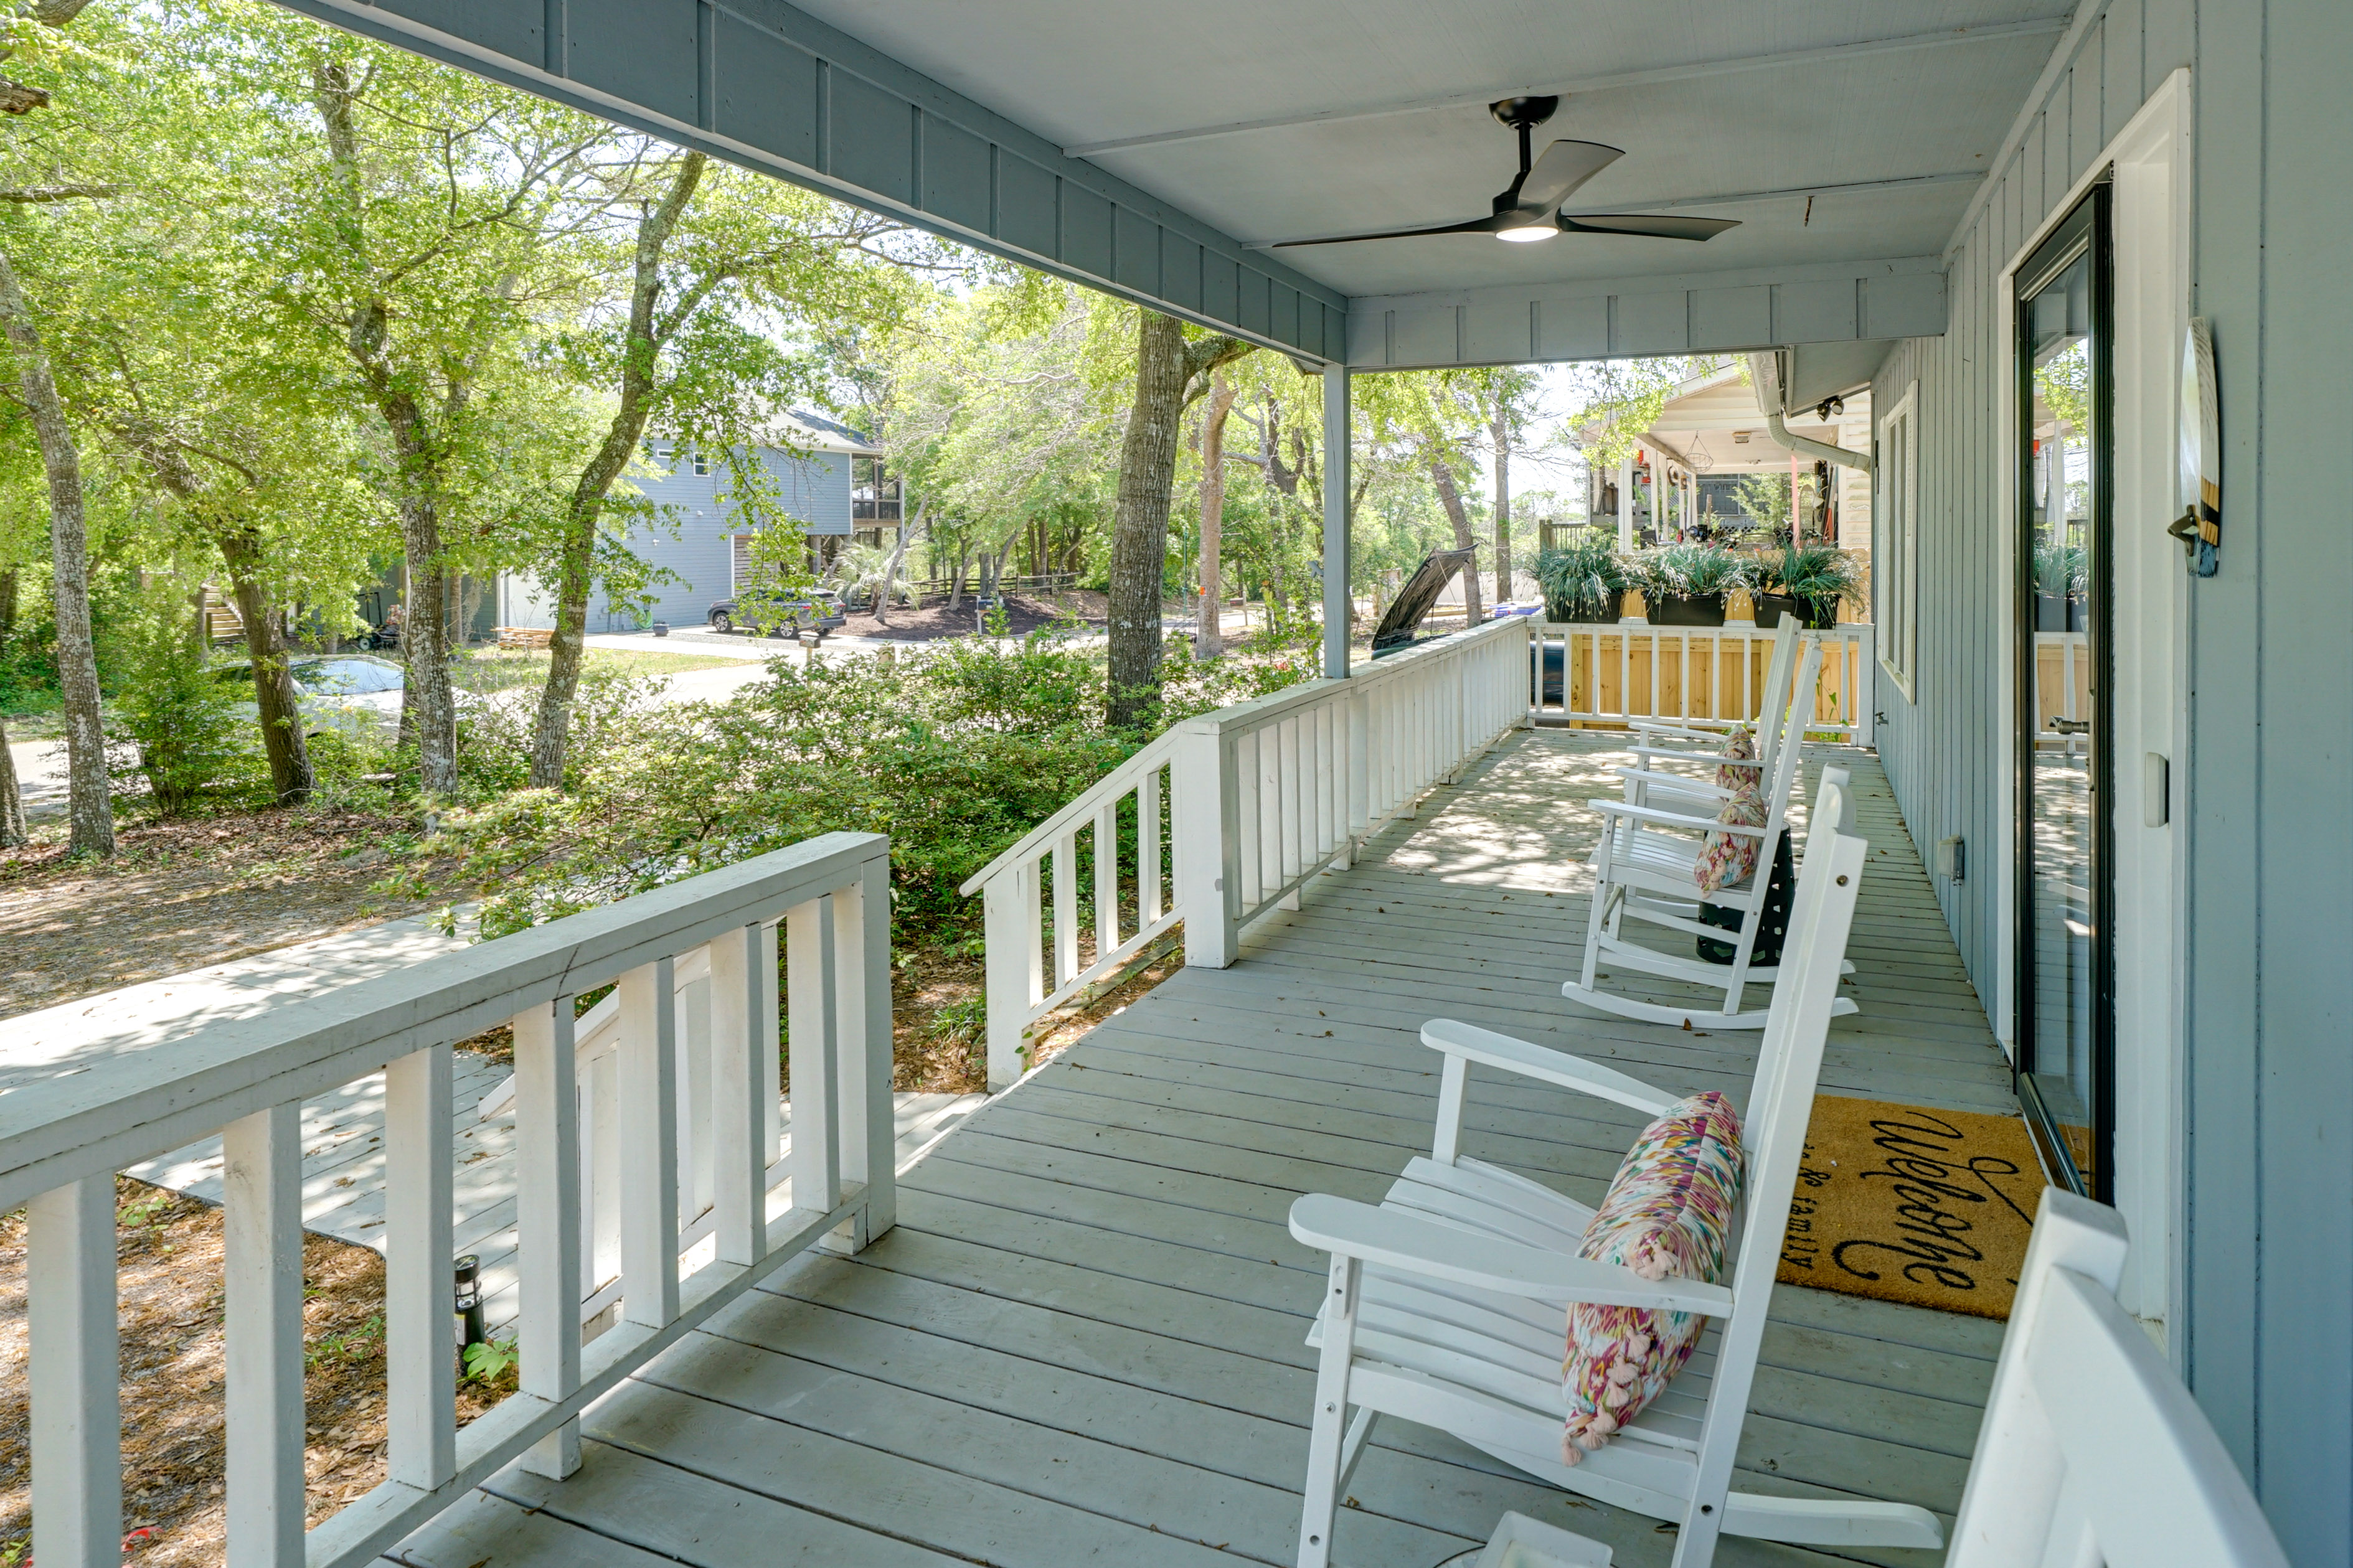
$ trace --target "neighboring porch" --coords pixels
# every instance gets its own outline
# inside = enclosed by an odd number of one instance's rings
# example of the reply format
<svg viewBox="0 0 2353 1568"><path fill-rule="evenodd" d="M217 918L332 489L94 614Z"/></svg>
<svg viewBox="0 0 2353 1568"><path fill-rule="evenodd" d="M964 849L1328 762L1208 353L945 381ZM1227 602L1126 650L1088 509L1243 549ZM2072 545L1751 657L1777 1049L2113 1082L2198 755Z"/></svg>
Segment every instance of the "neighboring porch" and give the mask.
<svg viewBox="0 0 2353 1568"><path fill-rule="evenodd" d="M1757 1036L1670 1029L1580 1015L1557 994L1582 936L1591 796L1610 794L1623 736L1519 730L1368 841L1351 868L1311 879L1297 910L1272 912L1245 935L1233 967L1181 971L940 1142L900 1176L897 1227L852 1259L813 1255L783 1269L638 1373L586 1418L583 1468L561 1483L508 1469L396 1553L416 1565L555 1563L1292 1561L1314 1365L1303 1341L1324 1266L1287 1235L1285 1211L1310 1189L1374 1200L1430 1136L1438 1063L1414 1038L1425 1018L1448 1015L1614 1062L1667 1088L1746 1094ZM1788 1287L1778 1291L1736 1487L1760 1492L1850 1491L1954 1510L2002 1333L2000 1324ZM1852 768L1873 854L1850 950L1861 1014L1832 1023L1823 1090L1985 1112L2011 1110L2007 1072L1873 754L1827 746L1809 752L1805 795L1825 758ZM1537 1486L1450 1438L1388 1421L1352 1481L1336 1545L1345 1562L1432 1565L1473 1544L1512 1507L1609 1542L1622 1565L1666 1562L1670 1528ZM1636 1129L1633 1112L1473 1074L1471 1150L1596 1199ZM1792 1564L1832 1560L1810 1551L1727 1539L1719 1562ZM1844 1559L1925 1564L1936 1553L1855 1552Z"/></svg>

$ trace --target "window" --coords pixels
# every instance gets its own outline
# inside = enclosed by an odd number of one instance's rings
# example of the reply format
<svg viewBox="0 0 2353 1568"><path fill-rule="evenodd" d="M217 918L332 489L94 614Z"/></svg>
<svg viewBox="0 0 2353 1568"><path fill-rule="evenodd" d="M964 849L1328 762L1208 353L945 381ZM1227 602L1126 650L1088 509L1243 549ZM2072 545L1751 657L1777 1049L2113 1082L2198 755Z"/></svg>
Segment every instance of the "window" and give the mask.
<svg viewBox="0 0 2353 1568"><path fill-rule="evenodd" d="M895 525L902 518L900 479L887 474L881 458L873 457L853 457L851 469L852 520L858 521Z"/></svg>
<svg viewBox="0 0 2353 1568"><path fill-rule="evenodd" d="M1879 424L1873 572L1880 661L1908 700L1913 700L1917 642L1918 579L1916 381Z"/></svg>
<svg viewBox="0 0 2353 1568"><path fill-rule="evenodd" d="M692 458L692 472L698 476L708 476L712 470L710 460L707 455L697 449Z"/></svg>

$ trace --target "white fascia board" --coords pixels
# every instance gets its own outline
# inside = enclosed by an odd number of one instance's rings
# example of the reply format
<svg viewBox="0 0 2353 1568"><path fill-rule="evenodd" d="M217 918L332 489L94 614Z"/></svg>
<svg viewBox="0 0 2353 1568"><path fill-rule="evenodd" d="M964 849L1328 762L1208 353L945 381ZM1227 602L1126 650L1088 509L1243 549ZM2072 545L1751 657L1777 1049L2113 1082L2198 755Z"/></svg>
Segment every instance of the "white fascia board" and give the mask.
<svg viewBox="0 0 2353 1568"><path fill-rule="evenodd" d="M1321 363L1340 353L1346 297L1091 163L1069 158L1054 142L780 0L744 0L726 8L681 0L276 0L288 8L911 224L925 230L1184 319Z"/></svg>
<svg viewBox="0 0 2353 1568"><path fill-rule="evenodd" d="M1428 368L1749 350L1810 342L1836 342L1943 335L1947 321L1945 263L1939 257L1923 256L1665 276L1657 275L1361 298L1350 302L1348 363L1359 370Z"/></svg>

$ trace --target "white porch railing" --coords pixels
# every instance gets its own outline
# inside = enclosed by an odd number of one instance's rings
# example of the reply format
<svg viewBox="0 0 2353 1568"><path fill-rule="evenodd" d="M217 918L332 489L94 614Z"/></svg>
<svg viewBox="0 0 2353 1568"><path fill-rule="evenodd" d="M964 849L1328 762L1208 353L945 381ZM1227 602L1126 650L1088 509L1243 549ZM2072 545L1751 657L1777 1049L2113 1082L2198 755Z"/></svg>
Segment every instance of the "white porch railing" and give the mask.
<svg viewBox="0 0 2353 1568"><path fill-rule="evenodd" d="M1274 907L1294 904L1298 888L1329 865L1345 864L1359 841L1529 718L1527 624L1514 617L1369 664L1345 680L1323 679L1181 722L1020 839L962 888L985 900L990 1090L1003 1089L1027 1069L1030 1026L1087 985L1111 973L1181 918L1187 963L1219 968L1231 963L1241 930ZM1093 861L1092 954L1082 962L1079 848L1082 833ZM1051 921L1043 891L1051 880Z"/></svg>
<svg viewBox="0 0 2353 1568"><path fill-rule="evenodd" d="M1627 620L1616 623L1532 623L1530 653L1535 713L1540 719L1620 726L1635 720L1757 720L1774 632L1740 622L1719 627L1678 627ZM1868 744L1873 712L1874 627L1868 624L1843 624L1818 634L1825 652L1816 698L1817 730Z"/></svg>
<svg viewBox="0 0 2353 1568"><path fill-rule="evenodd" d="M0 1097L0 1211L26 1204L35 1554L45 1568L116 1568L122 1531L115 1260L115 1172L218 1131L225 1143L227 1561L272 1568L343 1568L367 1561L511 1460L554 1477L578 1466L577 1416L587 1405L796 1254L821 1242L854 1252L894 1224L887 838L836 833L659 890L154 1047ZM300 1108L304 1100L380 1070L385 1074L387 1480L305 1534ZM515 1033L520 1391L461 1431L455 1426L450 1044L504 1020ZM581 1062L573 996L613 981L609 1103L642 1109L596 1131L608 1178L584 1180ZM681 1071L678 974L689 963L702 971L708 1072ZM783 927L793 1111L789 1153L777 1160L776 938ZM584 1346L582 1321L610 1299L619 1321ZM615 1276L599 1279L608 1235Z"/></svg>

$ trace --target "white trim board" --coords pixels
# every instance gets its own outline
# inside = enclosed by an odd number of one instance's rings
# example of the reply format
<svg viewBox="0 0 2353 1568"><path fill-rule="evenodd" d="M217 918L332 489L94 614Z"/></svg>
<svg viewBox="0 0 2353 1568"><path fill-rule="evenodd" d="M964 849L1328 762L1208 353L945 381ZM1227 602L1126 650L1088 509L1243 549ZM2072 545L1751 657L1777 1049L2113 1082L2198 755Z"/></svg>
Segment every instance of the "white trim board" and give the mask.
<svg viewBox="0 0 2353 1568"><path fill-rule="evenodd" d="M2189 316L2192 187L2190 69L2174 70L2044 217L2068 213L2106 169L2115 169L2115 465L2113 591L2115 904L2117 1203L2135 1241L2118 1292L2123 1304L2157 1331L2178 1363L2178 1337L2165 1333L2180 1294L2186 1228L2182 1129L2186 868L2185 813L2177 790L2166 826L2145 826L2141 778L2145 752L2179 761L2188 735L2188 584L2180 547L2162 528L2177 513L2175 472L2180 353ZM2002 557L1999 605L2004 628L2015 626L2016 511L2014 275L2048 229L2047 220L2015 252L1997 276L2000 409L1998 487ZM2015 637L2004 636L2001 682L2006 721L2000 726L2000 989L1994 1026L2012 1052L2016 994Z"/></svg>

